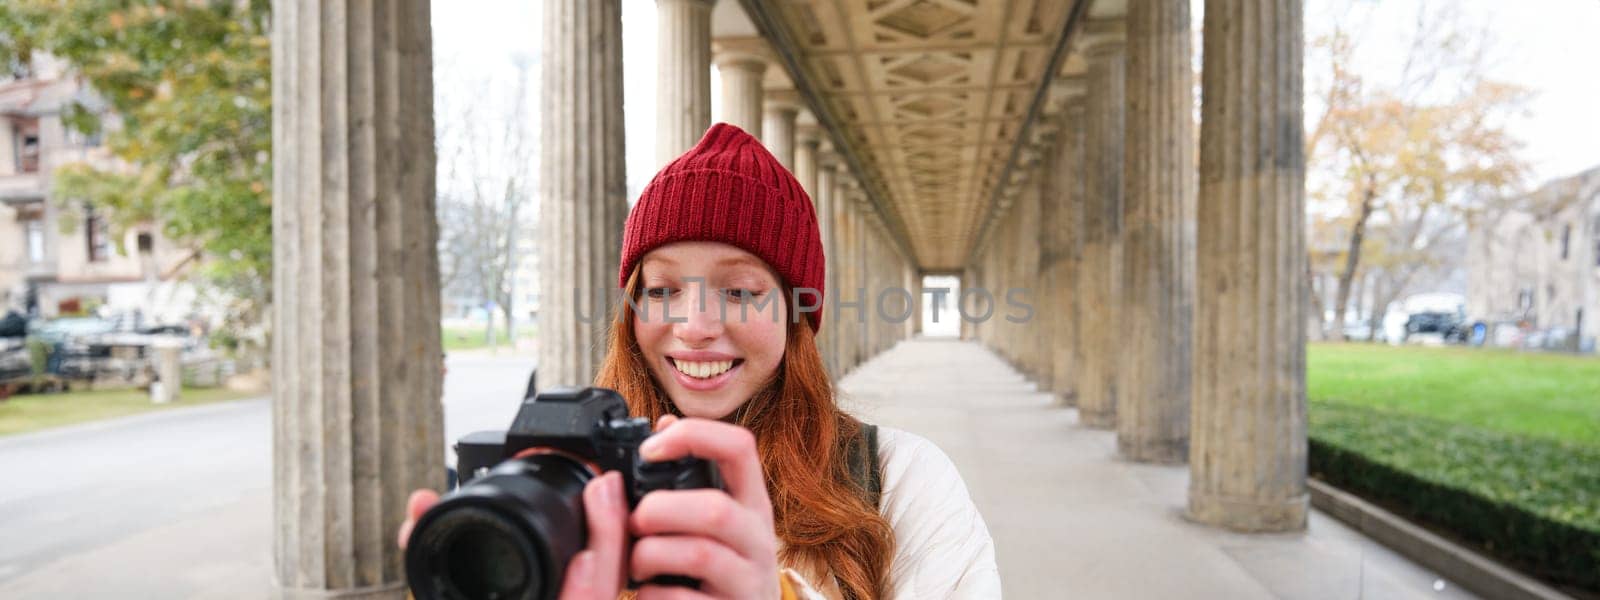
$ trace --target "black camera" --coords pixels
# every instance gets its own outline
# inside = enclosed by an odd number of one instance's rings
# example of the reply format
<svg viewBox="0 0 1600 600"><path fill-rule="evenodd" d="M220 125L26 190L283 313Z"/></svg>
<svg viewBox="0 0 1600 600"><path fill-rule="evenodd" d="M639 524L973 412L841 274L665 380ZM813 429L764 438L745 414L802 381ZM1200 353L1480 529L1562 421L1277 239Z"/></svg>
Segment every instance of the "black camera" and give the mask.
<svg viewBox="0 0 1600 600"><path fill-rule="evenodd" d="M725 489L714 463L691 457L673 461L650 463L639 458L638 447L652 432L648 419L629 417L624 399L612 389L590 388L555 388L524 400L509 430L475 432L460 439L456 446L459 486L418 519L408 541L404 567L416 599L553 600L560 593L568 560L587 546L587 528L582 492L587 482L607 471L620 471L630 509L650 491L707 488ZM649 583L694 586L692 579L668 576Z"/></svg>

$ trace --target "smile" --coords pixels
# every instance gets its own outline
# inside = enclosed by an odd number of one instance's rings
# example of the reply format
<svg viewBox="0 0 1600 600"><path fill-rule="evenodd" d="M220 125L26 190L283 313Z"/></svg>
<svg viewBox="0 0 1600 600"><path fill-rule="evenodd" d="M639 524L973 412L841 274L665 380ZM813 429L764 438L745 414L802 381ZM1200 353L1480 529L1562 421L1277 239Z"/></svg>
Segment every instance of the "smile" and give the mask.
<svg viewBox="0 0 1600 600"><path fill-rule="evenodd" d="M708 361L691 361L671 359L675 367L681 372L695 378L704 379L716 376L731 369L736 360Z"/></svg>
<svg viewBox="0 0 1600 600"><path fill-rule="evenodd" d="M745 360L734 358L719 360L687 360L667 356L667 362L672 366L675 377L681 385L691 390L706 391L717 389L730 380Z"/></svg>

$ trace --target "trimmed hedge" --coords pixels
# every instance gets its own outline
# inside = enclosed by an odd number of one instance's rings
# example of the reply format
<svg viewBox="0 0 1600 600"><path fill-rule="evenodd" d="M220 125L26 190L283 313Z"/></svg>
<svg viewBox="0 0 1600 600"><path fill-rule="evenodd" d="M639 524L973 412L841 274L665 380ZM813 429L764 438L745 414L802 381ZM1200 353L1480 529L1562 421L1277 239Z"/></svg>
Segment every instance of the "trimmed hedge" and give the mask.
<svg viewBox="0 0 1600 600"><path fill-rule="evenodd" d="M1315 400L1310 406L1310 472L1319 479L1385 505L1415 520L1434 525L1548 581L1600 592L1600 448L1535 437L1489 431L1419 416Z"/></svg>

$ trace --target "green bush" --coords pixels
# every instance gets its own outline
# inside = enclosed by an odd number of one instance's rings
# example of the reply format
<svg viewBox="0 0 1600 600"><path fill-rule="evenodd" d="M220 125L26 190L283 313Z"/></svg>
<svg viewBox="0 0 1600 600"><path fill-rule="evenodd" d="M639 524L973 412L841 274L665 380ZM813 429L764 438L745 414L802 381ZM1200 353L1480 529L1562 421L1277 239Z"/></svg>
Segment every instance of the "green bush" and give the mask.
<svg viewBox="0 0 1600 600"><path fill-rule="evenodd" d="M1311 402L1309 467L1313 476L1387 506L1411 518L1442 529L1542 578L1600 592L1600 447L1483 429L1404 413L1326 402Z"/></svg>

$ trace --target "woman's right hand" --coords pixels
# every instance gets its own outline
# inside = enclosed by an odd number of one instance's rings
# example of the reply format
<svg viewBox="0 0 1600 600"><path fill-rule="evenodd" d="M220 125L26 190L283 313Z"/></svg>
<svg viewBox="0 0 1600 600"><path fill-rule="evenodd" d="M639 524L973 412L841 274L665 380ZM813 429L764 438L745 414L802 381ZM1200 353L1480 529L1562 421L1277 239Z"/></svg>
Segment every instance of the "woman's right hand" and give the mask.
<svg viewBox="0 0 1600 600"><path fill-rule="evenodd" d="M614 600L623 587L623 561L625 553L625 529L629 511L623 494L620 473L608 472L586 484L583 496L588 527L588 547L573 556L568 564L560 599L565 600ZM398 534L398 545L403 550L418 519L439 500L439 495L432 490L420 489L412 493L407 503L406 520L401 524Z"/></svg>

